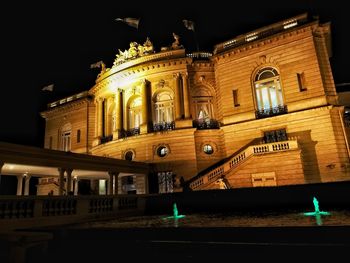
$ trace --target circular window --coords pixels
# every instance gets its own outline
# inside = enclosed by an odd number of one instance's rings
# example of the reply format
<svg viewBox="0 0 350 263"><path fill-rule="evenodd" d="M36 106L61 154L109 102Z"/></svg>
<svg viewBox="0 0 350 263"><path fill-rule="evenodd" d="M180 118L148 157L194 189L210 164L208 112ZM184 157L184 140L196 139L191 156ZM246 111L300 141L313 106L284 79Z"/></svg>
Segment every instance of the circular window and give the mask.
<svg viewBox="0 0 350 263"><path fill-rule="evenodd" d="M124 156L125 160L132 161L134 156L133 152L131 151L127 151Z"/></svg>
<svg viewBox="0 0 350 263"><path fill-rule="evenodd" d="M164 146L160 146L157 150L157 155L160 157L165 157L168 153L168 148Z"/></svg>
<svg viewBox="0 0 350 263"><path fill-rule="evenodd" d="M214 151L212 146L208 144L206 144L205 146L204 144L203 151L207 154L212 154Z"/></svg>

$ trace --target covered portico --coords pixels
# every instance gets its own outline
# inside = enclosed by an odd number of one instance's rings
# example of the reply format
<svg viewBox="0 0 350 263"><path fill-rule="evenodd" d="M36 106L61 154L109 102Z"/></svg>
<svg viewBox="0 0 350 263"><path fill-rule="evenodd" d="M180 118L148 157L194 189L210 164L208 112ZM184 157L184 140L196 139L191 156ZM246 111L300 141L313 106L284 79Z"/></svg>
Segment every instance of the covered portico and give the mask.
<svg viewBox="0 0 350 263"><path fill-rule="evenodd" d="M107 184L104 194L117 194L121 192L120 184L118 184L118 178L126 176L132 176L139 179L135 181L139 188L139 193L148 193L148 175L151 170L151 165L145 163L115 159L113 158L103 157L46 149L3 142L0 142L0 174L16 176L18 180L17 187L17 195L29 195L29 184L31 177L50 178L54 180L58 187L57 195L78 194L78 180L83 179L87 179L91 180L91 185L95 185L99 182L96 180L106 180Z"/></svg>

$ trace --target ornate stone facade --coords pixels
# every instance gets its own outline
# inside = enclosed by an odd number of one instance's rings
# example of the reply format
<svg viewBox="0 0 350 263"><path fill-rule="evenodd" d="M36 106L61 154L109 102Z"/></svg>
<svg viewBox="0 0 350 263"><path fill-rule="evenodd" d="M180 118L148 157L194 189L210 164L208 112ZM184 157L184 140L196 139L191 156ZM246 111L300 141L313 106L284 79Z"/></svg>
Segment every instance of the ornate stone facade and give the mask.
<svg viewBox="0 0 350 263"><path fill-rule="evenodd" d="M310 20L304 14L237 37L215 46L213 54L207 53L186 54L179 42L179 37L174 33L175 43L170 47L157 52L148 38L143 46L131 41L129 51L120 51L112 67L100 73L95 84L84 97L51 107L42 114L46 119L45 147L61 150L66 140L62 134L64 125L70 124L70 151L150 163L154 164L154 180L148 183L159 184L158 191L175 191L173 182L195 190L202 189L284 185L349 180L350 176L348 126L344 125L344 106L339 105L329 60L330 24L321 24L316 20Z"/></svg>

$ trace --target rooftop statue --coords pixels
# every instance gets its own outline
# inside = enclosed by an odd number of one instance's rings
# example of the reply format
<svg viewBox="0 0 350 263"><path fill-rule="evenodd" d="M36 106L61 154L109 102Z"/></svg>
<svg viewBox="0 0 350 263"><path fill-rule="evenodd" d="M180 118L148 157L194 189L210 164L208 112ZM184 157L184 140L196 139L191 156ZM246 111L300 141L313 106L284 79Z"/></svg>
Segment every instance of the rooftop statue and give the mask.
<svg viewBox="0 0 350 263"><path fill-rule="evenodd" d="M184 48L182 44L181 46L179 39L180 39L179 35L178 35L174 33L173 32L173 36L175 40L170 47L163 47L162 46L161 51L173 50L180 49Z"/></svg>
<svg viewBox="0 0 350 263"><path fill-rule="evenodd" d="M154 53L154 48L152 43L148 37L143 45L139 44L136 42L130 42L130 46L129 49L124 51L124 52L119 49L119 54L116 55L116 58L113 64L115 66L123 63L127 61L127 60L134 59L138 57L142 57L142 56Z"/></svg>

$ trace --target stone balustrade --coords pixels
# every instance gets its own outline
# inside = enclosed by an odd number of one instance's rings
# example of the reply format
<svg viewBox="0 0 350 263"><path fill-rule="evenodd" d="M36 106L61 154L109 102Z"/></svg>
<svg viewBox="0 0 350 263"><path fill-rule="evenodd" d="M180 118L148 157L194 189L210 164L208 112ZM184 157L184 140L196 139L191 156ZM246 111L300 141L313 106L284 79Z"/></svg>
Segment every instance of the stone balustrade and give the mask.
<svg viewBox="0 0 350 263"><path fill-rule="evenodd" d="M250 146L245 149L232 157L225 163L219 166L200 177L190 183L190 188L195 190L208 183L215 181L222 176L239 165L251 156L256 155L271 153L281 151L293 150L298 149L298 145L297 141L288 140L290 141L285 141L263 144Z"/></svg>

